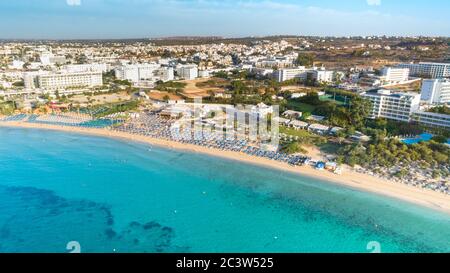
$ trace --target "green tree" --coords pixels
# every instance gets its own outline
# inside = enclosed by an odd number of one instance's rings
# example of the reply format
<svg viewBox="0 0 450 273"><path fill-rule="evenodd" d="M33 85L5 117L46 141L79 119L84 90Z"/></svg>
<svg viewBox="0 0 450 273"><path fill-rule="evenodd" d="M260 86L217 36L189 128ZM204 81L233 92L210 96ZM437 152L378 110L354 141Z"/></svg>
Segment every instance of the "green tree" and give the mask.
<svg viewBox="0 0 450 273"><path fill-rule="evenodd" d="M346 132L344 130L340 130L336 132L336 136L338 140L338 143L341 144L342 144L342 143L345 139L347 136Z"/></svg>
<svg viewBox="0 0 450 273"><path fill-rule="evenodd" d="M439 106L432 108L428 110L430 112L442 114L445 114L450 115L450 108L444 105L443 106Z"/></svg>
<svg viewBox="0 0 450 273"><path fill-rule="evenodd" d="M312 54L304 53L299 53L297 59L296 58L296 63L301 66L313 66L314 62L314 56Z"/></svg>
<svg viewBox="0 0 450 273"><path fill-rule="evenodd" d="M306 153L306 150L302 148L300 144L297 142L293 142L286 145L282 148L282 151L288 154L302 153Z"/></svg>
<svg viewBox="0 0 450 273"><path fill-rule="evenodd" d="M218 78L227 79L229 79L228 73L224 71L219 71L215 73L214 76Z"/></svg>
<svg viewBox="0 0 450 273"><path fill-rule="evenodd" d="M372 108L372 106L371 102L363 98L359 97L355 97L351 100L349 108L349 118L350 122L354 127L359 128L363 127L365 119L367 118Z"/></svg>
<svg viewBox="0 0 450 273"><path fill-rule="evenodd" d="M387 127L388 123L388 121L386 119L382 118L377 118L376 120L375 118L375 123L377 128L380 129L385 129Z"/></svg>
<svg viewBox="0 0 450 273"><path fill-rule="evenodd" d="M22 80L20 81L14 82L12 85L15 87L24 87L24 81Z"/></svg>
<svg viewBox="0 0 450 273"><path fill-rule="evenodd" d="M437 136L435 136L431 139L434 140L435 142L442 143L446 143L447 141L447 137L439 135Z"/></svg>
<svg viewBox="0 0 450 273"><path fill-rule="evenodd" d="M402 169L398 171L395 175L397 177L401 178L405 177L408 173L408 171L404 169Z"/></svg>

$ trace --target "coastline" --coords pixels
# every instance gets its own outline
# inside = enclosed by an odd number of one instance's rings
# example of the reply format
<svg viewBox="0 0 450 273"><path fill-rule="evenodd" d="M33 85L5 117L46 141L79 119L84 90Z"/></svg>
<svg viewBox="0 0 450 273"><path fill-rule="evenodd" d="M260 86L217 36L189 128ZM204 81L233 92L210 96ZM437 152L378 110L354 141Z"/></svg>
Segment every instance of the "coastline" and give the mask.
<svg viewBox="0 0 450 273"><path fill-rule="evenodd" d="M238 152L226 151L172 141L153 138L146 136L135 135L128 133L102 129L75 127L67 127L55 125L37 124L22 122L0 122L0 127L11 127L52 130L92 135L144 143L172 149L180 150L205 154L212 156L243 162L247 164L256 165L298 174L314 178L360 190L390 197L398 199L444 212L450 215L450 196L430 190L413 187L399 183L395 183L376 177L365 174L357 173L346 168L343 175L337 175L327 171L320 171L308 166L292 166L286 163L274 161L269 159L252 156Z"/></svg>

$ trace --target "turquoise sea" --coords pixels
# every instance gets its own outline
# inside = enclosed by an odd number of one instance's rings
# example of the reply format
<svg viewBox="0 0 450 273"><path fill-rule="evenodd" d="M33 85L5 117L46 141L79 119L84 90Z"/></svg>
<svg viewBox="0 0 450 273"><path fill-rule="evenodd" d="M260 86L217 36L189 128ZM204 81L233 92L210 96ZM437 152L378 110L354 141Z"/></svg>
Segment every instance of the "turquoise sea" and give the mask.
<svg viewBox="0 0 450 273"><path fill-rule="evenodd" d="M335 252L369 252L366 245L372 241L379 242L382 252L450 252L450 215L400 201L297 175L203 155L90 136L32 129L0 128L0 252L67 252L66 245L69 241L78 241L82 252Z"/></svg>

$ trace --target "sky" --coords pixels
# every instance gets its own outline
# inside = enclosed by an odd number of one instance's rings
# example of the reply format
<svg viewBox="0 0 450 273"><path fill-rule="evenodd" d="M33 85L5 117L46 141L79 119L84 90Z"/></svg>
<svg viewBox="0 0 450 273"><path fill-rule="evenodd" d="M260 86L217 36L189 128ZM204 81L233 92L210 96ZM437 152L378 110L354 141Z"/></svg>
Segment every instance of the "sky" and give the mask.
<svg viewBox="0 0 450 273"><path fill-rule="evenodd" d="M175 36L212 36L235 37L278 35L315 35L319 36L388 35L411 36L417 35L432 36L450 36L450 1L445 0L264 0L0 0L0 39L109 39L132 38L151 38Z"/></svg>

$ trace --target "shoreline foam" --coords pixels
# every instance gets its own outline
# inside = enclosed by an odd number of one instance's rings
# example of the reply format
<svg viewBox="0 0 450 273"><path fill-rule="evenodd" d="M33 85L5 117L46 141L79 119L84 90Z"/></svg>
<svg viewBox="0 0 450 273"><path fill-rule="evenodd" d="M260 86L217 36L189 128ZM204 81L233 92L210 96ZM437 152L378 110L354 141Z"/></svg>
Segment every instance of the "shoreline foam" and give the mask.
<svg viewBox="0 0 450 273"><path fill-rule="evenodd" d="M212 156L243 162L247 164L256 165L298 174L345 186L356 189L391 197L444 212L450 214L450 196L430 190L418 188L368 175L359 173L346 169L342 175L337 175L327 171L322 171L316 170L308 166L292 166L286 163L274 161L269 159L252 156L238 152L226 151L189 144L143 136L133 134L102 129L75 127L67 127L55 125L37 124L22 122L10 122L4 123L0 122L0 127L13 127L35 129L43 129L85 134L118 139L144 143L172 149L205 154Z"/></svg>

